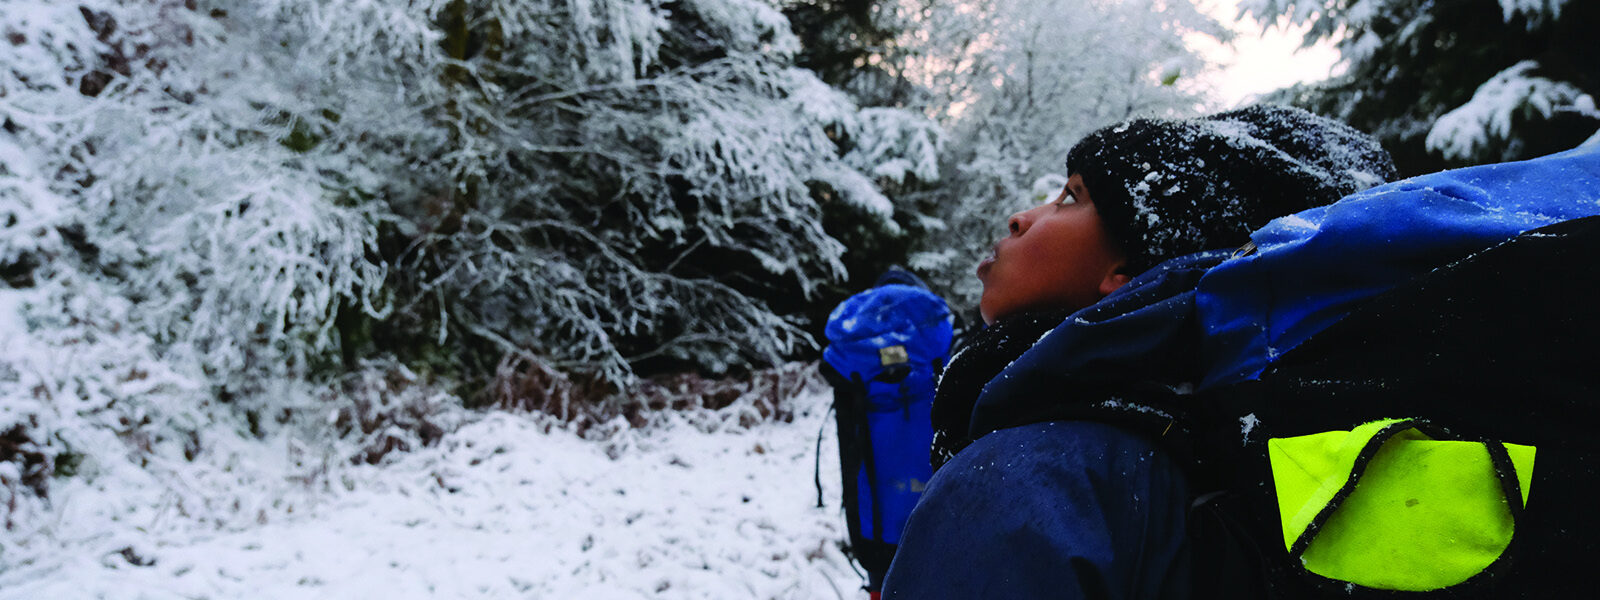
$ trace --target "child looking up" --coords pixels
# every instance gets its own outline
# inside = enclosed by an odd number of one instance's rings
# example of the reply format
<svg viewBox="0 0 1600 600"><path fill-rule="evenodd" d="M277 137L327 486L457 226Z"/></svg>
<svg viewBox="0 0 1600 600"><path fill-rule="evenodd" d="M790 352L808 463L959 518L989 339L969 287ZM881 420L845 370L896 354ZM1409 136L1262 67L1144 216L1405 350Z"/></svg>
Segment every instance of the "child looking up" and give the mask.
<svg viewBox="0 0 1600 600"><path fill-rule="evenodd" d="M985 288L978 307L986 324L951 360L938 387L933 411L935 475L912 514L884 587L886 598L1058 597L1165 598L1185 596L1188 584L1184 542L1187 490L1178 459L1165 439L1176 419L1162 409L1196 382L1198 367L1188 345L1170 343L1194 325L1186 302L1200 273L1248 241L1248 233L1274 218L1318 206L1394 177L1393 163L1375 140L1351 128L1297 109L1257 106L1191 120L1139 119L1102 129L1081 140L1067 155L1067 186L1055 200L1008 217L1005 235L976 271ZM1015 362L1046 366L1047 377L1011 378L1000 373Z"/></svg>

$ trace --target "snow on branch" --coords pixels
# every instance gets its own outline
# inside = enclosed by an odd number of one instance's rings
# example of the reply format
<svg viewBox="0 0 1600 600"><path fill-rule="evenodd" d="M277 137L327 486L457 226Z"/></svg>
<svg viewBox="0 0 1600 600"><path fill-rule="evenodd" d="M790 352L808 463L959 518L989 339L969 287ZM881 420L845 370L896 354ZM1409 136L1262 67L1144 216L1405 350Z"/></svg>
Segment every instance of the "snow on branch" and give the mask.
<svg viewBox="0 0 1600 600"><path fill-rule="evenodd" d="M1557 112L1570 111L1600 119L1593 97L1570 83L1553 80L1531 74L1540 67L1536 61L1525 60L1497 74L1479 87L1470 101L1440 117L1426 136L1426 144L1429 149L1443 153L1446 157L1456 159L1473 157L1492 140L1509 138L1512 134L1513 120L1517 116L1546 118Z"/></svg>
<svg viewBox="0 0 1600 600"><path fill-rule="evenodd" d="M1509 23L1518 13L1525 16L1527 20L1527 27L1532 30L1547 20L1560 20L1561 10L1568 0L1499 0L1503 13L1504 20Z"/></svg>

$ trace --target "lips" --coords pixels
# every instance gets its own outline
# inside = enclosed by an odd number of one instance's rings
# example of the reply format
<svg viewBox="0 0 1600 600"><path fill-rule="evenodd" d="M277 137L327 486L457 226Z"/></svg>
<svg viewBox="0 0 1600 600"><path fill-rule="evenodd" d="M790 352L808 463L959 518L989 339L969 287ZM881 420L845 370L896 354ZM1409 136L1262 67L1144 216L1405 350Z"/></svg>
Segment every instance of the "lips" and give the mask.
<svg viewBox="0 0 1600 600"><path fill-rule="evenodd" d="M998 242L991 250L991 254L980 262L976 270L977 277L981 280L987 275L996 261L998 249Z"/></svg>

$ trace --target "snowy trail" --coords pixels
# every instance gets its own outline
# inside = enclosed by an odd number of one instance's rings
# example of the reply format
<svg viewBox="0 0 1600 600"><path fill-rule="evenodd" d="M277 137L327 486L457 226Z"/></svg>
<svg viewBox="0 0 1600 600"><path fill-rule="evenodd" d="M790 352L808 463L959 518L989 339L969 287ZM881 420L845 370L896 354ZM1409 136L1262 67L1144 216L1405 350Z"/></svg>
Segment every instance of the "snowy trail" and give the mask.
<svg viewBox="0 0 1600 600"><path fill-rule="evenodd" d="M455 432L438 444L383 466L350 469L354 489L331 492L313 506L257 527L172 543L170 536L136 547L140 565L95 543L64 544L56 553L12 574L0 573L0 598L857 598L861 582L836 545L845 536L838 501L838 469L831 423L827 425L822 461L827 508L817 509L812 477L815 437L827 416L827 395L812 393L796 399L793 423L761 423L747 430L705 433L675 415L667 427L625 432L605 443L583 440L564 430L545 432L536 418L496 412Z"/></svg>

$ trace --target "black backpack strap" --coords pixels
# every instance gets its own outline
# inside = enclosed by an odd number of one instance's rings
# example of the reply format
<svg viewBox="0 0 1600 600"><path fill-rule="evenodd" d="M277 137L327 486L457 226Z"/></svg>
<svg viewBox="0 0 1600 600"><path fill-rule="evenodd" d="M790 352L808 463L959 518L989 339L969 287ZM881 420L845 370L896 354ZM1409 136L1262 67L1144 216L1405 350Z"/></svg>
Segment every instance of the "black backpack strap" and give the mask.
<svg viewBox="0 0 1600 600"><path fill-rule="evenodd" d="M828 416L836 410L837 398L830 403L828 411L824 416L817 435L816 446L814 458L814 482L817 493L817 508L824 508L823 493L820 477L820 455L824 433L826 426Z"/></svg>
<svg viewBox="0 0 1600 600"><path fill-rule="evenodd" d="M814 483L817 493L817 508L824 508L823 492L820 480L820 455L823 437L826 426L828 414L832 413L838 409L839 396L838 391L841 386L849 385L849 381L830 364L825 361L821 361L818 368L821 375L835 390L833 400L829 405L828 413L824 415L822 423L819 427L814 458Z"/></svg>

